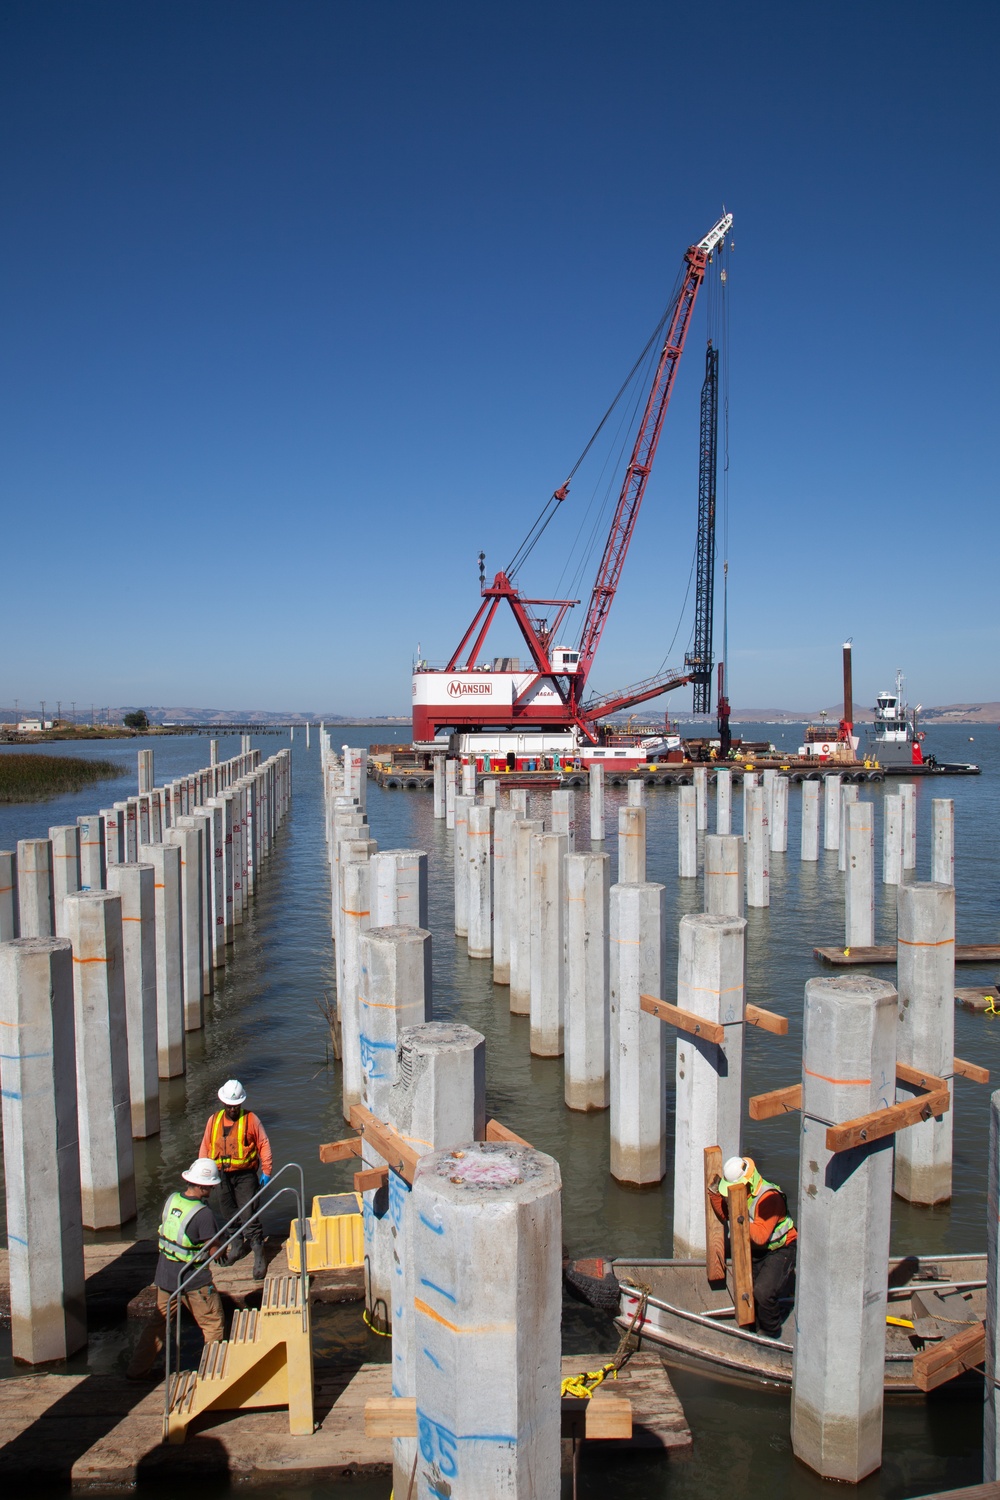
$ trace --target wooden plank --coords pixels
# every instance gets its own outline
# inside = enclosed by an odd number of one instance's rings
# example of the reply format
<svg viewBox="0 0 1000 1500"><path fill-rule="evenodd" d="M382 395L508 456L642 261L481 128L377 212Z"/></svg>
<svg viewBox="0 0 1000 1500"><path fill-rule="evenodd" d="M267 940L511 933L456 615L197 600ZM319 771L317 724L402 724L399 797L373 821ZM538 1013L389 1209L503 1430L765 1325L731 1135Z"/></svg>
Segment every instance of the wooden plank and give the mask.
<svg viewBox="0 0 1000 1500"><path fill-rule="evenodd" d="M909 1066L897 1061L896 1068L896 1079L908 1086L920 1088L927 1092L936 1092L948 1087L944 1079Z"/></svg>
<svg viewBox="0 0 1000 1500"><path fill-rule="evenodd" d="M892 945L880 945L872 947L848 947L820 946L813 949L814 955L829 964L836 966L895 964L897 960L897 948ZM955 944L955 963L991 964L1000 962L1000 944Z"/></svg>
<svg viewBox="0 0 1000 1500"><path fill-rule="evenodd" d="M913 1356L913 1379L918 1388L926 1392L981 1364L985 1357L985 1324L981 1321L968 1328L963 1329L949 1338L930 1345Z"/></svg>
<svg viewBox="0 0 1000 1500"><path fill-rule="evenodd" d="M319 1145L319 1158L322 1163L329 1163L344 1160L361 1155L362 1147L360 1136Z"/></svg>
<svg viewBox="0 0 1000 1500"><path fill-rule="evenodd" d="M963 1077L979 1084L988 1084L990 1080L990 1073L988 1069L962 1059L955 1057L953 1065L955 1075Z"/></svg>
<svg viewBox="0 0 1000 1500"><path fill-rule="evenodd" d="M353 1180L354 1191L360 1193L379 1190L388 1185L388 1167L366 1169L355 1173Z"/></svg>
<svg viewBox="0 0 1000 1500"><path fill-rule="evenodd" d="M750 1097L748 1111L750 1118L757 1120L764 1120L793 1111L801 1109L802 1097L802 1084L795 1084Z"/></svg>
<svg viewBox="0 0 1000 1500"><path fill-rule="evenodd" d="M389 1167L404 1179L410 1185L420 1156L392 1127L377 1118L364 1105L353 1105L350 1114L350 1123L372 1146L384 1159Z"/></svg>
<svg viewBox="0 0 1000 1500"><path fill-rule="evenodd" d="M689 1034L720 1045L724 1040L725 1034L724 1027L670 1003L645 994L640 994L641 1009L646 1013Z"/></svg>
<svg viewBox="0 0 1000 1500"><path fill-rule="evenodd" d="M943 1114L950 1109L950 1092L944 1088L853 1119L842 1124L828 1127L826 1134L827 1150L838 1152L881 1139L911 1125Z"/></svg>
<svg viewBox="0 0 1000 1500"><path fill-rule="evenodd" d="M599 1393L584 1403L584 1436L589 1440L630 1439L632 1435L633 1419L631 1402L626 1396ZM565 1435L567 1425L572 1426L576 1417L571 1408L581 1404L574 1398L565 1398L562 1404L562 1426Z"/></svg>
<svg viewBox="0 0 1000 1500"><path fill-rule="evenodd" d="M725 1230L712 1205L709 1189L721 1176L723 1161L721 1148L717 1146L704 1147L706 1248L706 1273L709 1282L725 1282L726 1272Z"/></svg>
<svg viewBox="0 0 1000 1500"><path fill-rule="evenodd" d="M417 1437L416 1399L412 1397L379 1396L369 1396L364 1403L364 1428L366 1437Z"/></svg>
<svg viewBox="0 0 1000 1500"><path fill-rule="evenodd" d="M746 1023L775 1035L784 1036L788 1034L788 1018L748 1003L745 1008L745 1017Z"/></svg>
<svg viewBox="0 0 1000 1500"><path fill-rule="evenodd" d="M632 1406L628 1397L601 1393L585 1400L575 1397L562 1398L562 1427L564 1437L580 1436L592 1440L627 1439L632 1437ZM384 1396L369 1396L364 1403L364 1431L367 1438L416 1437L418 1432L416 1402L415 1398Z"/></svg>
<svg viewBox="0 0 1000 1500"><path fill-rule="evenodd" d="M487 1121L485 1139L489 1141L507 1142L518 1145L527 1146L531 1150L530 1144L496 1119L491 1118Z"/></svg>
<svg viewBox="0 0 1000 1500"><path fill-rule="evenodd" d="M734 1304L738 1326L745 1327L754 1323L755 1319L749 1216L747 1212L747 1183L732 1185L728 1191L729 1217L734 1285Z"/></svg>

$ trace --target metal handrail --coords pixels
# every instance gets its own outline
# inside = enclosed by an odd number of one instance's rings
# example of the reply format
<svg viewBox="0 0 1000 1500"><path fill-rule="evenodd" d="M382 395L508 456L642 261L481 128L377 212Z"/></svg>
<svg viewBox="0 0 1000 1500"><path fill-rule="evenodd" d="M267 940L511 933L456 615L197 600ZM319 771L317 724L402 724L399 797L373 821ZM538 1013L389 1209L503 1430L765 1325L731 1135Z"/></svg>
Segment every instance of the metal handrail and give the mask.
<svg viewBox="0 0 1000 1500"><path fill-rule="evenodd" d="M176 1303L176 1334L178 1374L180 1370L181 1308L185 1288L195 1276L204 1272L236 1240L243 1237L244 1230L254 1221L260 1222L263 1204L244 1220L245 1211L266 1193L276 1179L286 1172L295 1171L299 1177L299 1187L285 1186L269 1196L272 1203L285 1194L292 1194L296 1201L298 1210L296 1217L299 1231L300 1261L299 1275L303 1333L308 1331L308 1304L309 1288L307 1267L304 1206L305 1200L304 1171L299 1163L286 1163L221 1227L214 1240L235 1224L236 1228L204 1259L199 1261L179 1276L177 1287L169 1294L165 1318L164 1362L165 1368L163 1433L165 1439L168 1431L171 1396L171 1317Z"/></svg>

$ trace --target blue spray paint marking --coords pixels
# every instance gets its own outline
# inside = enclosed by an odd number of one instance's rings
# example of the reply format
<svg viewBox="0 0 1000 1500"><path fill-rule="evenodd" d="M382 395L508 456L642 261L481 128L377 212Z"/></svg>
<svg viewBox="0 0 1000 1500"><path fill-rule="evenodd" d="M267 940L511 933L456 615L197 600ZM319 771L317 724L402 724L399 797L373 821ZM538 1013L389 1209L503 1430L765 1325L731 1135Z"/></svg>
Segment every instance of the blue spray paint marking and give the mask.
<svg viewBox="0 0 1000 1500"><path fill-rule="evenodd" d="M489 1443L516 1446L517 1437L507 1434L480 1433L456 1435L444 1426L417 1409L419 1452L427 1463L436 1463L443 1477L450 1479L456 1477L458 1472L457 1445L461 1442Z"/></svg>
<svg viewBox="0 0 1000 1500"><path fill-rule="evenodd" d="M436 1225L421 1212L419 1215L420 1222L422 1223L433 1232L438 1235L442 1235L444 1231L443 1225Z"/></svg>
<svg viewBox="0 0 1000 1500"><path fill-rule="evenodd" d="M409 1189L394 1171L389 1173L389 1214L393 1224L397 1228L401 1225L405 1209L406 1199Z"/></svg>
<svg viewBox="0 0 1000 1500"><path fill-rule="evenodd" d="M9 1240L13 1240L17 1243L26 1247L28 1246L28 1240L16 1235L8 1229L7 1236Z"/></svg>
<svg viewBox="0 0 1000 1500"><path fill-rule="evenodd" d="M418 1439L420 1453L427 1463L436 1463L442 1475L447 1478L454 1478L458 1471L456 1450L457 1440L453 1432L427 1416L418 1409Z"/></svg>
<svg viewBox="0 0 1000 1500"><path fill-rule="evenodd" d="M22 1097L20 1093L12 1090L4 1089L0 1089L0 1094L3 1098L20 1101Z"/></svg>
<svg viewBox="0 0 1000 1500"><path fill-rule="evenodd" d="M424 1347L422 1352L438 1370L442 1370L444 1368L428 1348Z"/></svg>
<svg viewBox="0 0 1000 1500"><path fill-rule="evenodd" d="M457 1304L457 1298L452 1294L425 1278L421 1278L421 1285L430 1288L444 1297L453 1304Z"/></svg>
<svg viewBox="0 0 1000 1500"><path fill-rule="evenodd" d="M376 1069L377 1056L378 1052L390 1052L395 1056L396 1047L394 1042L381 1042L373 1040L362 1033L359 1037L362 1069L370 1078L378 1078L389 1077L388 1073Z"/></svg>
<svg viewBox="0 0 1000 1500"><path fill-rule="evenodd" d="M17 1062L32 1059L39 1059L53 1056L50 1049L36 1053L29 1053L7 1054L0 1053L0 1059Z"/></svg>

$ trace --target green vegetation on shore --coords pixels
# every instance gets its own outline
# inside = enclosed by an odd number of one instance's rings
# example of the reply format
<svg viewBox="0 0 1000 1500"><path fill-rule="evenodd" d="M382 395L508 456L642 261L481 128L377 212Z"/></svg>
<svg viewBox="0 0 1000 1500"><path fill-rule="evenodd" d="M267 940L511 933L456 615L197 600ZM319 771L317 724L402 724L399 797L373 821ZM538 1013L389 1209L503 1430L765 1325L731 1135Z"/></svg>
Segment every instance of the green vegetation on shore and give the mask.
<svg viewBox="0 0 1000 1500"><path fill-rule="evenodd" d="M127 768L116 762L29 753L0 753L0 803L16 803L42 800L68 792L75 792L88 785L127 774Z"/></svg>

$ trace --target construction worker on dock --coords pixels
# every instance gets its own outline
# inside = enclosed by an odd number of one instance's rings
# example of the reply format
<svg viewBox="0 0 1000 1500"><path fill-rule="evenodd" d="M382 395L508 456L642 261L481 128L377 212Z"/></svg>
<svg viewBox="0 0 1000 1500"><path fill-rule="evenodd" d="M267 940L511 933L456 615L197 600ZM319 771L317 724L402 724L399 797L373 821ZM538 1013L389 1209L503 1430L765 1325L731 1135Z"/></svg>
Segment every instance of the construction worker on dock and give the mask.
<svg viewBox="0 0 1000 1500"><path fill-rule="evenodd" d="M270 1179L272 1168L272 1153L267 1135L257 1115L243 1108L247 1098L246 1092L239 1080L229 1079L217 1092L223 1107L208 1118L201 1144L200 1156L210 1158L220 1169L220 1201L224 1223L228 1222ZM243 1214L241 1222L245 1227L245 1237L254 1251L253 1278L261 1281L266 1274L266 1261L261 1223L248 1212ZM225 1263L231 1266L248 1252L244 1241L235 1240Z"/></svg>
<svg viewBox="0 0 1000 1500"><path fill-rule="evenodd" d="M164 1346L168 1305L182 1275L186 1277L181 1296L182 1303L201 1329L206 1345L225 1338L224 1316L221 1298L213 1283L209 1258L219 1238L217 1220L206 1204L210 1193L220 1182L220 1173L214 1161L201 1157L181 1174L187 1185L184 1190L172 1193L164 1205L159 1228L159 1257L154 1279L156 1290L156 1313L143 1330L127 1371L129 1379L147 1379Z"/></svg>
<svg viewBox="0 0 1000 1500"><path fill-rule="evenodd" d="M753 1287L757 1332L768 1338L779 1339L793 1297L797 1234L793 1221L788 1214L785 1196L779 1186L762 1178L751 1157L733 1156L724 1163L722 1177L709 1184L709 1195L715 1214L724 1224L728 1222L728 1192L736 1184L746 1184L752 1265ZM783 1299L789 1304L783 1309L779 1306Z"/></svg>

